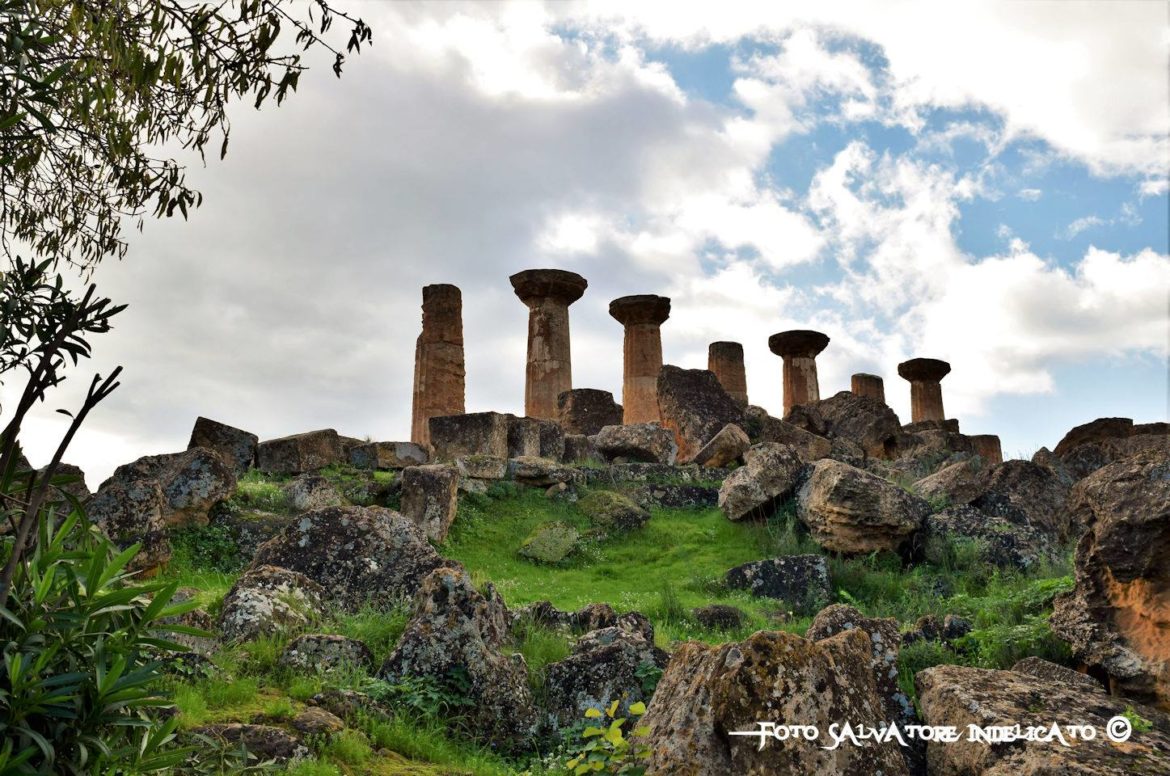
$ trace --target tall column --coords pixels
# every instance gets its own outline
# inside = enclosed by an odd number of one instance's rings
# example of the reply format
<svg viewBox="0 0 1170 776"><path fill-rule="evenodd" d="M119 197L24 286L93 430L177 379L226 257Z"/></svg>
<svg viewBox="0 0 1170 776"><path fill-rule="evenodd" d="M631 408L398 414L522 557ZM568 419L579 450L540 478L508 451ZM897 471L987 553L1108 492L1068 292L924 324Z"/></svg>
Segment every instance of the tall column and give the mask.
<svg viewBox="0 0 1170 776"><path fill-rule="evenodd" d="M783 358L783 395L785 416L795 406L819 401L819 388L815 358L828 344L830 340L828 336L819 332L808 330L792 330L772 335L768 341L770 350Z"/></svg>
<svg viewBox="0 0 1170 776"><path fill-rule="evenodd" d="M722 387L738 405L747 406L748 402L743 347L739 342L720 341L709 344L708 369L714 373Z"/></svg>
<svg viewBox="0 0 1170 776"><path fill-rule="evenodd" d="M951 371L951 367L947 362L929 358L916 358L898 364L898 374L911 383L912 422L935 420L945 420L940 381Z"/></svg>
<svg viewBox="0 0 1170 776"><path fill-rule="evenodd" d="M873 398L884 403L885 402L883 378L879 376L865 373L858 373L851 376L851 391L855 396Z"/></svg>
<svg viewBox="0 0 1170 776"><path fill-rule="evenodd" d="M623 424L660 422L657 393L657 380L663 364L660 325L670 317L670 298L652 295L634 295L613 300L609 307L609 314L624 325L623 412Z"/></svg>
<svg viewBox="0 0 1170 776"><path fill-rule="evenodd" d="M974 447L974 451L978 455L989 465L995 465L1003 462L1002 449L1000 438L996 435L989 435L974 435L969 438Z"/></svg>
<svg viewBox="0 0 1170 776"><path fill-rule="evenodd" d="M529 309L527 358L525 396L525 414L530 417L553 420L558 418L557 401L560 393L572 389L569 320L568 307L582 296L588 284L586 280L576 273L552 269L525 270L510 277L516 294Z"/></svg>
<svg viewBox="0 0 1170 776"><path fill-rule="evenodd" d="M465 412L465 369L461 312L461 290L454 285L438 284L423 287L422 330L416 342L414 381L412 403L411 440L425 447L429 442L429 418L460 414Z"/></svg>

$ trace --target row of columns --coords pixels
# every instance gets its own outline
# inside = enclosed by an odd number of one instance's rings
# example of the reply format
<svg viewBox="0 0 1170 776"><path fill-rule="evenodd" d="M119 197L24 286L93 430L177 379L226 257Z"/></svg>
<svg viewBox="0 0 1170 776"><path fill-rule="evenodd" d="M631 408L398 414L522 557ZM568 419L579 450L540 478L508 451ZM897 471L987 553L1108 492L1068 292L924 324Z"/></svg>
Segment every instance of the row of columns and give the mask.
<svg viewBox="0 0 1170 776"><path fill-rule="evenodd" d="M559 394L572 389L569 317L568 307L582 297L589 283L582 276L564 270L540 269L518 272L509 278L517 296L529 309L525 397L525 415L536 418L556 419ZM455 285L430 285L423 288L423 327L416 344L412 418L412 441L429 443L429 418L464 413L465 376L460 291ZM634 295L612 300L608 313L624 326L622 420L627 424L659 421L657 379L663 363L660 327L670 316L671 299L654 295ZM783 359L783 403L785 415L794 407L820 400L816 358L831 341L824 333L808 330L792 330L771 335L768 348ZM898 374L911 383L911 422L945 420L940 381L950 372L950 365L937 359L917 358L898 364ZM708 366L728 394L741 405L748 405L743 347L737 342L714 342L709 347ZM879 376L861 373L851 376L852 393L885 402L883 379Z"/></svg>

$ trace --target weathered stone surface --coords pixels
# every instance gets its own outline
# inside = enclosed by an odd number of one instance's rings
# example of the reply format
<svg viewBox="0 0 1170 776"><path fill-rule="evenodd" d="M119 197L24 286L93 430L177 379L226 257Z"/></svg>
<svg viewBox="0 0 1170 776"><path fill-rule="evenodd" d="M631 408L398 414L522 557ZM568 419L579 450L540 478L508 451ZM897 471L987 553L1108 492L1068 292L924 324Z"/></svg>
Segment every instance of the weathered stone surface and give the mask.
<svg viewBox="0 0 1170 776"><path fill-rule="evenodd" d="M454 464L461 476L485 480L501 480L506 478L508 474L508 459L484 455L469 455L455 459Z"/></svg>
<svg viewBox="0 0 1170 776"><path fill-rule="evenodd" d="M647 772L682 776L800 774L839 774L843 776L897 775L908 773L896 743L826 749L826 741L772 740L761 750L757 738L729 736L730 731L757 731L760 720L816 726L821 731L847 720L853 725L879 726L886 716L870 671L871 646L865 632L855 629L816 643L782 631L759 631L742 642L713 646L689 641L676 650L654 694L643 722L650 728L646 743L652 748Z"/></svg>
<svg viewBox="0 0 1170 776"><path fill-rule="evenodd" d="M480 455L507 459L508 455L508 416L492 412L483 412L451 416L436 416L429 419L430 442L432 449L431 460L436 462L451 461L460 457Z"/></svg>
<svg viewBox="0 0 1170 776"><path fill-rule="evenodd" d="M381 666L380 676L394 682L406 676L429 677L465 695L470 703L464 710L468 717L468 728L484 743L506 750L517 750L529 745L537 724L537 716L523 660L510 658L500 652L508 633L508 613L502 600L489 582L484 593L477 591L468 574L461 569L443 567L436 569L424 579L415 597L413 615L397 647Z"/></svg>
<svg viewBox="0 0 1170 776"><path fill-rule="evenodd" d="M1131 418L1100 418L1088 423L1075 427L1068 432L1054 448L1053 453L1057 456L1063 458L1075 448L1082 445L1127 438L1132 435L1134 423Z"/></svg>
<svg viewBox="0 0 1170 776"><path fill-rule="evenodd" d="M285 495L290 506L300 512L342 505L344 500L341 495L328 480L320 475L310 473L300 475L283 486L282 490Z"/></svg>
<svg viewBox="0 0 1170 776"><path fill-rule="evenodd" d="M238 579L224 599L218 623L221 636L227 641L245 641L276 632L299 629L310 625L324 614L325 589L301 573L284 568L268 565L255 565Z"/></svg>
<svg viewBox="0 0 1170 776"><path fill-rule="evenodd" d="M916 358L898 364L898 374L911 383L912 422L945 419L940 382L951 370L950 364L941 360L929 358Z"/></svg>
<svg viewBox="0 0 1170 776"><path fill-rule="evenodd" d="M967 436L938 428L931 428L912 432L903 433L899 438L898 458L890 464L894 469L909 477L920 479L936 472L960 460L964 460L975 454L974 446Z"/></svg>
<svg viewBox="0 0 1170 776"><path fill-rule="evenodd" d="M624 325L623 363L623 423L628 424L660 421L657 387L657 379L663 364L660 326L670 315L670 298L652 295L633 295L613 300L609 306L610 315Z"/></svg>
<svg viewBox="0 0 1170 776"><path fill-rule="evenodd" d="M984 471L980 494L969 503L986 513L999 516L1016 523L1025 523L1058 539L1069 538L1074 530L1066 504L1069 490L1051 471L1028 461L1010 460Z"/></svg>
<svg viewBox="0 0 1170 776"><path fill-rule="evenodd" d="M1073 429L1061 441L1053 452L1074 479L1078 480L1113 462L1147 450L1159 451L1163 454L1170 454L1170 436L1167 425L1163 423L1136 425L1128 418L1102 418Z"/></svg>
<svg viewBox="0 0 1170 776"><path fill-rule="evenodd" d="M850 392L859 397L874 399L885 403L884 381L881 376L865 373L856 373L851 376L851 385Z"/></svg>
<svg viewBox="0 0 1170 776"><path fill-rule="evenodd" d="M374 657L367 645L358 640L339 635L329 634L304 634L291 641L285 648L280 659L280 665L302 670L332 670L345 667L359 668L371 673L375 667Z"/></svg>
<svg viewBox="0 0 1170 776"><path fill-rule="evenodd" d="M1050 471L1062 485L1070 488L1076 482L1076 478L1062 460L1045 447L1041 447L1033 456L1031 462Z"/></svg>
<svg viewBox="0 0 1170 776"><path fill-rule="evenodd" d="M126 481L108 481L91 500L87 508L87 515L121 550L140 542L141 548L130 564L132 570L150 573L171 559L171 547L166 531L164 512L168 509L162 489L157 481L146 479Z"/></svg>
<svg viewBox="0 0 1170 776"><path fill-rule="evenodd" d="M458 500L459 472L453 465L431 464L423 466L409 467L402 471L401 480L400 511L420 528L427 537L436 542L444 541L456 515Z"/></svg>
<svg viewBox="0 0 1170 776"><path fill-rule="evenodd" d="M65 496L70 496L83 504L92 496L86 483L83 470L79 467L62 461L57 467L45 497L45 505L57 504L59 510L69 511L68 500ZM36 470L38 478L46 476L47 465Z"/></svg>
<svg viewBox="0 0 1170 776"><path fill-rule="evenodd" d="M342 719L328 711L319 707L310 707L297 715L290 724L298 733L308 736L327 736L339 732L345 728L345 723Z"/></svg>
<svg viewBox="0 0 1170 776"><path fill-rule="evenodd" d="M982 459L977 457L965 458L913 483L911 488L918 496L939 507L967 505L979 496L983 489L983 477L984 465Z"/></svg>
<svg viewBox="0 0 1170 776"><path fill-rule="evenodd" d="M1104 686L1098 681L1088 675L1032 655L1019 661L1011 667L1012 672L1022 673L1049 682L1069 686L1088 693L1102 693L1106 691Z"/></svg>
<svg viewBox="0 0 1170 776"><path fill-rule="evenodd" d="M817 641L857 628L868 635L871 643L871 654L869 665L874 678L875 687L883 703L887 720L905 724L913 721L914 711L910 700L900 688L898 682L898 660L901 643L898 620L894 618L869 618L853 607L842 604L835 604L822 609L814 618L805 635L808 640Z"/></svg>
<svg viewBox="0 0 1170 776"><path fill-rule="evenodd" d="M411 466L428 464L428 456L426 450L419 445L411 442L369 442L357 446L349 450L348 457L349 463L356 468L365 469L390 470L402 469Z"/></svg>
<svg viewBox="0 0 1170 776"><path fill-rule="evenodd" d="M803 462L808 463L830 455L832 443L828 438L809 432L804 428L770 416L763 408L750 406L746 409L742 427L754 444L767 443L774 443L792 446ZM799 413L804 408L797 408L793 412Z"/></svg>
<svg viewBox="0 0 1170 776"><path fill-rule="evenodd" d="M540 421L536 418L508 416L508 458L525 457L540 457Z"/></svg>
<svg viewBox="0 0 1170 776"><path fill-rule="evenodd" d="M277 535L297 519L295 516L254 510L237 511L233 510L215 509L209 521L210 526L224 526L229 530L240 557L246 561L250 561L260 545Z"/></svg>
<svg viewBox="0 0 1170 776"><path fill-rule="evenodd" d="M783 358L783 405L786 415L793 407L814 403L820 400L819 387L815 357L828 346L830 338L822 333L809 330L792 330L771 335L768 340L769 350Z"/></svg>
<svg viewBox="0 0 1170 776"><path fill-rule="evenodd" d="M685 370L671 365L663 366L657 377L658 404L663 425L674 433L680 461L690 461L701 448L727 424L740 422L744 412L725 391L713 373L707 370Z"/></svg>
<svg viewBox="0 0 1170 776"><path fill-rule="evenodd" d="M1126 744L1116 744L1103 734L1111 718L1125 713L1127 702L1069 683L1049 680L1012 671L1001 671L942 664L919 672L915 678L924 724L954 726L965 733L968 725L1020 725L1022 730L1035 726L1047 731L1054 725L1090 725L1098 732L1094 740L1077 739L1066 746L1057 741L1018 741L1008 744L968 740L965 734L952 743L928 743L928 765L931 776L965 776L972 773L987 776L1132 776L1170 773L1170 736L1160 729L1135 734Z"/></svg>
<svg viewBox="0 0 1170 776"><path fill-rule="evenodd" d="M196 419L187 449L204 448L218 453L231 468L237 477L241 476L249 470L256 459L259 438L254 434L201 416Z"/></svg>
<svg viewBox="0 0 1170 776"><path fill-rule="evenodd" d="M555 420L558 414L557 401L560 394L572 389L569 317L569 306L582 296L588 285L587 280L576 273L553 269L536 269L523 271L511 276L510 280L517 296L529 309L525 399L525 416Z"/></svg>
<svg viewBox="0 0 1170 776"><path fill-rule="evenodd" d="M908 631L901 635L901 644L906 645L921 641L932 642L940 642L953 646L956 641L969 634L973 627L971 622L965 618L951 614L946 614L941 618L933 614L928 614L918 618Z"/></svg>
<svg viewBox="0 0 1170 776"><path fill-rule="evenodd" d="M296 736L281 728L275 726L237 723L220 723L195 727L192 732L206 736L237 748L242 746L260 761L272 760L278 763L292 762L309 757L310 752Z"/></svg>
<svg viewBox="0 0 1170 776"><path fill-rule="evenodd" d="M693 462L701 466L717 468L725 467L741 458L751 445L751 441L745 432L738 426L734 424L729 424L724 427L701 448L693 457Z"/></svg>
<svg viewBox="0 0 1170 776"><path fill-rule="evenodd" d="M608 531L626 531L641 528L650 518L650 513L627 496L616 492L595 490L591 492L579 502L579 507L593 524Z"/></svg>
<svg viewBox="0 0 1170 776"><path fill-rule="evenodd" d="M931 509L925 501L870 473L837 461L826 459L813 463L811 474L799 490L797 499L798 515L818 544L831 551L852 554L901 549L922 526Z"/></svg>
<svg viewBox="0 0 1170 776"><path fill-rule="evenodd" d="M559 563L577 550L580 538L579 532L569 524L557 521L540 524L524 541L519 550L520 555L533 561L550 564Z"/></svg>
<svg viewBox="0 0 1170 776"><path fill-rule="evenodd" d="M755 445L744 454L745 464L731 473L724 481L719 492L718 505L728 519L738 521L750 515L766 515L780 501L792 496L799 484L805 465L792 447L773 443Z"/></svg>
<svg viewBox="0 0 1170 776"><path fill-rule="evenodd" d="M578 641L569 657L548 665L546 677L547 708L559 726L568 726L582 720L587 709L605 709L613 700L620 700L619 714L627 717L630 704L649 701L638 673L640 667L649 666L664 669L669 656L641 634L630 632L620 627L612 626L589 632Z"/></svg>
<svg viewBox="0 0 1170 776"><path fill-rule="evenodd" d="M999 464L1003 462L1002 446L1000 438L997 435L985 434L973 435L969 437L970 441L973 446L975 454L988 464L993 465Z"/></svg>
<svg viewBox="0 0 1170 776"><path fill-rule="evenodd" d="M730 473L726 470L718 469L703 469L694 464L676 465L651 462L616 462L603 469L587 468L583 470L589 484L601 482L611 484L639 482L705 483L723 479Z"/></svg>
<svg viewBox="0 0 1170 776"><path fill-rule="evenodd" d="M603 390L583 388L569 390L560 394L557 401L559 421L566 435L578 435L591 436L599 433L602 428L611 425L621 425L623 421L623 407L615 402L612 393Z"/></svg>
<svg viewBox="0 0 1170 776"><path fill-rule="evenodd" d="M671 430L655 424L641 424L604 427L596 436L595 443L598 450L608 461L620 458L632 461L673 464L678 456L678 445L674 434Z"/></svg>
<svg viewBox="0 0 1170 776"><path fill-rule="evenodd" d="M898 417L885 403L876 399L856 395L848 391L842 391L827 399L815 403L812 408L823 425L824 435L832 439L841 438L854 442L860 446L867 456L878 458L894 458L898 451L898 443L902 430Z"/></svg>
<svg viewBox="0 0 1170 776"><path fill-rule="evenodd" d="M661 507L669 509L709 508L718 506L719 489L714 487L681 483L651 483L638 488L631 493L631 497L644 508Z"/></svg>
<svg viewBox="0 0 1170 776"><path fill-rule="evenodd" d="M1027 524L1014 523L1001 517L986 514L968 505L951 506L926 518L926 559L936 563L946 563L948 547L959 541L974 541L980 546L980 556L983 561L1003 568L1030 569L1043 561L1055 558L1055 549L1048 534ZM941 545L935 545L935 541L942 541Z"/></svg>
<svg viewBox="0 0 1170 776"><path fill-rule="evenodd" d="M206 524L210 510L216 503L232 494L236 487L236 478L231 469L218 454L203 448L194 448L180 453L148 456L118 467L110 478L99 489L99 493L118 484L124 488L152 481L158 484L163 494L163 502L160 506L162 519L167 525ZM106 510L106 496L99 500L95 495L95 500Z"/></svg>
<svg viewBox="0 0 1170 776"><path fill-rule="evenodd" d="M269 474L284 475L294 475L318 470L334 464L342 462L345 458L340 438L334 429L324 429L261 442L257 449L257 468Z"/></svg>
<svg viewBox="0 0 1170 776"><path fill-rule="evenodd" d="M640 635L649 642L654 642L654 633L653 626L645 616L635 610L618 615L608 603L591 603L574 612L559 611L549 601L538 601L511 612L512 626L529 621L545 627L556 628L566 628L578 633L585 633L605 628L617 627L629 632Z"/></svg>
<svg viewBox="0 0 1170 776"><path fill-rule="evenodd" d="M575 469L557 461L539 457L526 456L513 459L508 462L508 474L512 479L521 484L530 486L547 488L554 485L562 484L574 484L582 480L580 473Z"/></svg>
<svg viewBox="0 0 1170 776"><path fill-rule="evenodd" d="M465 373L461 291L458 287L448 284L426 285L422 290L422 328L416 343L412 403L411 441L424 447L430 442L430 418L457 415L465 411ZM411 462L405 465L416 465L428 462L424 460Z"/></svg>
<svg viewBox="0 0 1170 776"><path fill-rule="evenodd" d="M721 631L739 628L746 622L746 616L743 611L733 606L718 604L712 604L692 609L692 615L701 626L710 630L717 630Z"/></svg>
<svg viewBox="0 0 1170 776"><path fill-rule="evenodd" d="M749 591L753 596L781 599L798 611L813 612L825 605L830 598L830 584L826 557L818 555L797 555L750 562L731 569L726 573L725 580L729 588Z"/></svg>
<svg viewBox="0 0 1170 776"><path fill-rule="evenodd" d="M157 637L176 642L186 648L190 654L206 657L212 654L219 645L215 633L216 626L214 618L202 608L196 608L182 614L159 618L159 625L179 625L198 629L213 635L206 636L160 630L155 633ZM185 603L195 598L199 592L196 588L180 587L170 599L171 604ZM196 662L203 663L196 658Z"/></svg>
<svg viewBox="0 0 1170 776"><path fill-rule="evenodd" d="M564 453L561 459L567 463L601 462L602 457L595 444L592 437L571 434L564 437Z"/></svg>
<svg viewBox="0 0 1170 776"><path fill-rule="evenodd" d="M1076 658L1105 672L1118 692L1170 710L1170 577L1170 456L1151 450L1103 467L1073 487L1068 503L1076 523L1089 526L1078 545L1076 555L1076 589L1057 598L1051 621L1052 630L1069 643Z"/></svg>
<svg viewBox="0 0 1170 776"><path fill-rule="evenodd" d="M339 507L305 513L280 534L258 548L252 567L269 564L300 572L324 587L328 600L348 609L358 609L364 604L384 606L414 594L422 578L436 567L455 563L444 559L427 543L425 534L409 519L395 511L378 507Z"/></svg>
<svg viewBox="0 0 1170 776"><path fill-rule="evenodd" d="M749 404L746 384L746 376L742 343L722 341L709 344L708 354L708 370L714 373L720 384L736 404L745 408Z"/></svg>

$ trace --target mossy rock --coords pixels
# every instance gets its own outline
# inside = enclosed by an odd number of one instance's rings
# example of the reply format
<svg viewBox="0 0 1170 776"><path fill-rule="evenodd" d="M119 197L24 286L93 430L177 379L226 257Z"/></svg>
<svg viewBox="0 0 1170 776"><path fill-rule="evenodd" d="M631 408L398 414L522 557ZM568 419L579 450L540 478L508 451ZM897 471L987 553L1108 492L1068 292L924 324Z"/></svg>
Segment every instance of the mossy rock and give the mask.
<svg viewBox="0 0 1170 776"><path fill-rule="evenodd" d="M626 495L612 491L593 491L579 502L579 507L595 526L607 530L625 531L640 528L650 519L650 513Z"/></svg>
<svg viewBox="0 0 1170 776"><path fill-rule="evenodd" d="M519 551L521 556L540 563L556 564L569 556L577 549L580 538L579 532L572 526L566 523L558 521L542 524L535 529L523 543Z"/></svg>

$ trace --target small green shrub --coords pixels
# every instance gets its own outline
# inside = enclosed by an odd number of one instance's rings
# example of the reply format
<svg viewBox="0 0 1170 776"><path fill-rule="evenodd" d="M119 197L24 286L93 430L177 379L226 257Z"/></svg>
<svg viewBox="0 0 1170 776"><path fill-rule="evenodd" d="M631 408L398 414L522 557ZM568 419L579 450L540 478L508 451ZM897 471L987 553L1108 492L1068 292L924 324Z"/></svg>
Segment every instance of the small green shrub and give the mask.
<svg viewBox="0 0 1170 776"><path fill-rule="evenodd" d="M221 523L212 525L183 527L171 531L169 535L172 547L171 565L175 567L227 573L236 573L246 565L247 559L242 557L236 537L229 526Z"/></svg>
<svg viewBox="0 0 1170 776"><path fill-rule="evenodd" d="M332 760L351 766L360 766L368 760L372 753L369 741L361 732L351 729L345 729L332 736L322 749L322 754Z"/></svg>
<svg viewBox="0 0 1170 776"><path fill-rule="evenodd" d="M1129 721L1135 733L1143 733L1150 732L1153 728L1153 722L1143 717L1131 706L1127 706L1122 715Z"/></svg>
<svg viewBox="0 0 1170 776"><path fill-rule="evenodd" d="M594 708L588 709L585 714L586 719L596 722L585 727L582 734L585 744L576 754L565 762L565 769L578 776L589 773L603 773L635 776L645 773L645 763L649 758L651 749L639 740L647 734L649 729L643 726L636 727L630 737L626 737L625 726L627 719L616 716L621 700L614 700L605 711ZM629 707L630 714L636 719L645 713L645 704L638 702Z"/></svg>

